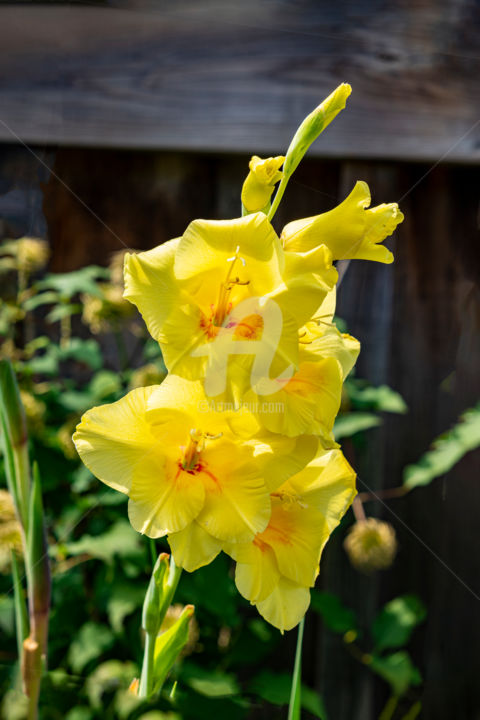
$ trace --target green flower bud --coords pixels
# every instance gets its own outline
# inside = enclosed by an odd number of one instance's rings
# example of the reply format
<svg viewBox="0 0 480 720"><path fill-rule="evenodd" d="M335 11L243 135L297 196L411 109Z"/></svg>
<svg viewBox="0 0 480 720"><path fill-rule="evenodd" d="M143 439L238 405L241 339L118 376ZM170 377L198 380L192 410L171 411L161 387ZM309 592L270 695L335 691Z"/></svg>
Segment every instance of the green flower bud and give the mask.
<svg viewBox="0 0 480 720"><path fill-rule="evenodd" d="M342 83L339 87L330 94L313 112L309 114L301 124L295 134L288 149L284 166L284 173L288 177L292 174L310 146L336 116L346 106L346 101L352 90L350 84Z"/></svg>

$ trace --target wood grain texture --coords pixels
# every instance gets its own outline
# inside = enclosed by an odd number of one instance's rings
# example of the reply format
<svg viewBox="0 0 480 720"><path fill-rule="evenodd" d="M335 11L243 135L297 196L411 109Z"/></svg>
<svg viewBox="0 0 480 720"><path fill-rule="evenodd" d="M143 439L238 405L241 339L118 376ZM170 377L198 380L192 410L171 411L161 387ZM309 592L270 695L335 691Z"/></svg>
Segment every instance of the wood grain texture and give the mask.
<svg viewBox="0 0 480 720"><path fill-rule="evenodd" d="M474 0L424 0L411 4L407 0L330 3L316 0L283 1L277 0L202 2L183 0L173 4L158 0L154 3L125 2L107 6L9 5L0 6L0 140L62 145L247 152L283 152L300 120L341 81L349 81L355 89L347 109L314 147L312 152L322 157L473 161L480 160L480 91L477 79L480 67L479 31Z"/></svg>

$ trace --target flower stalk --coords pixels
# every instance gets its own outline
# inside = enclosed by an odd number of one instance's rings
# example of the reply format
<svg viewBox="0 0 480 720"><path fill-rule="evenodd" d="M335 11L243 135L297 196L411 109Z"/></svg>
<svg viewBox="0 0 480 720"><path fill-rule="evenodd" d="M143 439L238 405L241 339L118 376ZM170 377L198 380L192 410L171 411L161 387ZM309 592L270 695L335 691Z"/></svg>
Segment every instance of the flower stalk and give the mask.
<svg viewBox="0 0 480 720"><path fill-rule="evenodd" d="M267 216L269 220L273 218L285 191L288 182L309 148L322 132L345 106L347 98L351 93L351 85L343 83L305 118L297 130L287 150L283 167L283 175L272 204Z"/></svg>
<svg viewBox="0 0 480 720"><path fill-rule="evenodd" d="M298 627L297 643L292 681L292 685L289 705L288 720L300 720L301 714L301 663L303 639L304 627L304 619L303 617Z"/></svg>
<svg viewBox="0 0 480 720"><path fill-rule="evenodd" d="M50 600L50 570L48 557L40 478L38 466L34 464L32 484L28 451L28 441L25 414L13 369L7 359L0 362L0 416L7 481L21 527L27 583L28 607L28 619L26 613L21 578L16 558L12 560L17 640L24 692L28 698L28 720L36 720L38 716L38 704L42 673L46 665Z"/></svg>

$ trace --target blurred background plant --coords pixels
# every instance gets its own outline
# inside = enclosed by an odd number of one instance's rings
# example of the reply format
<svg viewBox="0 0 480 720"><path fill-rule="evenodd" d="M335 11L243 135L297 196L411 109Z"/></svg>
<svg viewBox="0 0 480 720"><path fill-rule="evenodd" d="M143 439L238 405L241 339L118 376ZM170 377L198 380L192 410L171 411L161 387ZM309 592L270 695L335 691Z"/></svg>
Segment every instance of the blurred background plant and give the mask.
<svg viewBox="0 0 480 720"><path fill-rule="evenodd" d="M70 436L82 413L93 405L116 400L131 388L161 382L166 373L157 344L148 339L134 308L122 299L122 253L115 253L108 268L90 266L66 274L47 273L48 247L43 240L24 238L3 243L0 253L2 292L0 308L1 356L13 363L29 430L30 456L38 461L42 476L52 574L52 603L49 646L49 668L42 686L40 717L46 720L98 720L102 719L185 720L217 717L244 718L283 717L289 700L291 675L277 654L280 642L293 650L295 637L284 638L257 615L235 590L230 563L225 556L190 576L185 572L176 595L180 605L194 603L197 619L191 624L188 643L168 682L162 699L154 705L138 699L128 688L139 675L143 640L139 631L143 598L152 568L152 555L166 549L159 540L152 546L128 525L124 496L100 485L76 457ZM390 692L380 720L414 720L420 711L421 675L407 649L413 630L427 614L419 598L404 594L387 602L370 628L365 628L338 596L326 588L312 593L312 609L306 626L319 617L332 635L358 663L381 678ZM406 468L404 486L380 492L363 491L336 532L355 568L373 578L375 571L391 567L399 547L393 525L378 517L366 517L362 504L384 498L389 501L445 472L480 441L480 407L465 413L457 426L440 438L418 464ZM21 536L10 496L3 489L0 494L0 603L2 718L16 720L25 717L15 681L17 652L11 572L10 549L21 563ZM399 394L386 386L375 387L355 376L348 378L336 431L352 462L366 442L366 432L375 432L386 413L407 413L407 408ZM313 689L302 688L303 718L327 718L323 701ZM376 501L375 514L382 508Z"/></svg>

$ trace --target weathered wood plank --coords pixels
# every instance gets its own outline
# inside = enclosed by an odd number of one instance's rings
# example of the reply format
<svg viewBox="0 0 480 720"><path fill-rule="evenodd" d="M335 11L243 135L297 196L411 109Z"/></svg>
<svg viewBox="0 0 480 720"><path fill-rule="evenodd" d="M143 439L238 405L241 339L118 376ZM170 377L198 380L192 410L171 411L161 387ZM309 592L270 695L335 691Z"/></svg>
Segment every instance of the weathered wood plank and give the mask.
<svg viewBox="0 0 480 720"><path fill-rule="evenodd" d="M347 111L333 124L312 152L325 157L413 159L435 161L445 155L450 160L469 162L480 160L480 113L478 26L473 0L407 2L321 3L308 0L292 3L225 0L222 4L184 0L173 5L162 3L124 3L120 6L3 5L0 9L0 140L36 143L113 147L259 152L284 151L298 122L341 81L349 81L354 89Z"/></svg>

